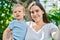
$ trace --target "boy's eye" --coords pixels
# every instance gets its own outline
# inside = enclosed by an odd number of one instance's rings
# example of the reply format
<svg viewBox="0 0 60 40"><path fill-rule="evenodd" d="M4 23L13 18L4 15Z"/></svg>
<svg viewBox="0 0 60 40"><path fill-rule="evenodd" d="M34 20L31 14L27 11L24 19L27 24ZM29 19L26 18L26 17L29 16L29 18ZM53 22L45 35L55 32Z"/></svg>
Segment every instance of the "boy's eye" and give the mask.
<svg viewBox="0 0 60 40"><path fill-rule="evenodd" d="M20 10L19 12L21 12Z"/></svg>
<svg viewBox="0 0 60 40"><path fill-rule="evenodd" d="M17 13L17 11L14 11L14 13Z"/></svg>

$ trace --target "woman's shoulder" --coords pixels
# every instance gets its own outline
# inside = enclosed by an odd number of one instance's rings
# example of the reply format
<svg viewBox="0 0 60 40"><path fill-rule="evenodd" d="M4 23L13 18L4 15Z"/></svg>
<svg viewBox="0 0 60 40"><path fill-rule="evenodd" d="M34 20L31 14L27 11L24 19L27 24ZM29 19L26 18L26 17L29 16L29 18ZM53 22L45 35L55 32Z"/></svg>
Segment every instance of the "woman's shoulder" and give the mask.
<svg viewBox="0 0 60 40"><path fill-rule="evenodd" d="M27 25L31 25L32 23L32 21L27 21L27 23L26 21Z"/></svg>
<svg viewBox="0 0 60 40"><path fill-rule="evenodd" d="M31 28L34 24L34 22L33 21L30 21L26 22L29 28L30 27Z"/></svg>
<svg viewBox="0 0 60 40"><path fill-rule="evenodd" d="M57 26L55 24L51 23L47 23L47 25L53 26Z"/></svg>
<svg viewBox="0 0 60 40"><path fill-rule="evenodd" d="M58 29L58 27L53 23L48 23L49 28L53 29L51 28L55 29L54 28Z"/></svg>
<svg viewBox="0 0 60 40"><path fill-rule="evenodd" d="M45 27L46 26L49 28L57 28L57 26L53 23L46 23Z"/></svg>

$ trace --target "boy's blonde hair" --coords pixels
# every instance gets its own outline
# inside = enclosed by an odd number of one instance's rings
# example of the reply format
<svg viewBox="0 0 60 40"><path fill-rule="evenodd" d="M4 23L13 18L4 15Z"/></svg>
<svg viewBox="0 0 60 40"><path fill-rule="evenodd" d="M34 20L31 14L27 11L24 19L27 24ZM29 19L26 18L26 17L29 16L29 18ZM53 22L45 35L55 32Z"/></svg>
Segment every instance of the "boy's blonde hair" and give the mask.
<svg viewBox="0 0 60 40"><path fill-rule="evenodd" d="M25 7L22 5L18 3L19 4L14 5L12 9L13 12L14 8L19 7L23 9L23 11L25 11Z"/></svg>

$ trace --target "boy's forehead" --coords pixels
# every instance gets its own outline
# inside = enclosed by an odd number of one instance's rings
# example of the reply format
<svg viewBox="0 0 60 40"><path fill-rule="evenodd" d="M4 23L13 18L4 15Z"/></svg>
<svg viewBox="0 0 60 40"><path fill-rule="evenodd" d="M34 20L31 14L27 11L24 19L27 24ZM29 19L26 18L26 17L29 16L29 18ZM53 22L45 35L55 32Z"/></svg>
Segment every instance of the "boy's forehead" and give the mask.
<svg viewBox="0 0 60 40"><path fill-rule="evenodd" d="M19 7L15 7L14 6L13 11L16 10L24 10L24 8L22 7L17 6Z"/></svg>

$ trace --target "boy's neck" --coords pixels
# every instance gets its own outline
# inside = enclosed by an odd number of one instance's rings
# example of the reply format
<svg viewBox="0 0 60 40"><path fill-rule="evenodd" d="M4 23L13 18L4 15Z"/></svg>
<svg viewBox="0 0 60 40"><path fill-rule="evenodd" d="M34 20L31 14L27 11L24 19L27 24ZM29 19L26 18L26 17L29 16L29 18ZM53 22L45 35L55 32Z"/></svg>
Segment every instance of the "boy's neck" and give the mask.
<svg viewBox="0 0 60 40"><path fill-rule="evenodd" d="M21 20L15 19L20 22L24 20L25 19L19 19Z"/></svg>

